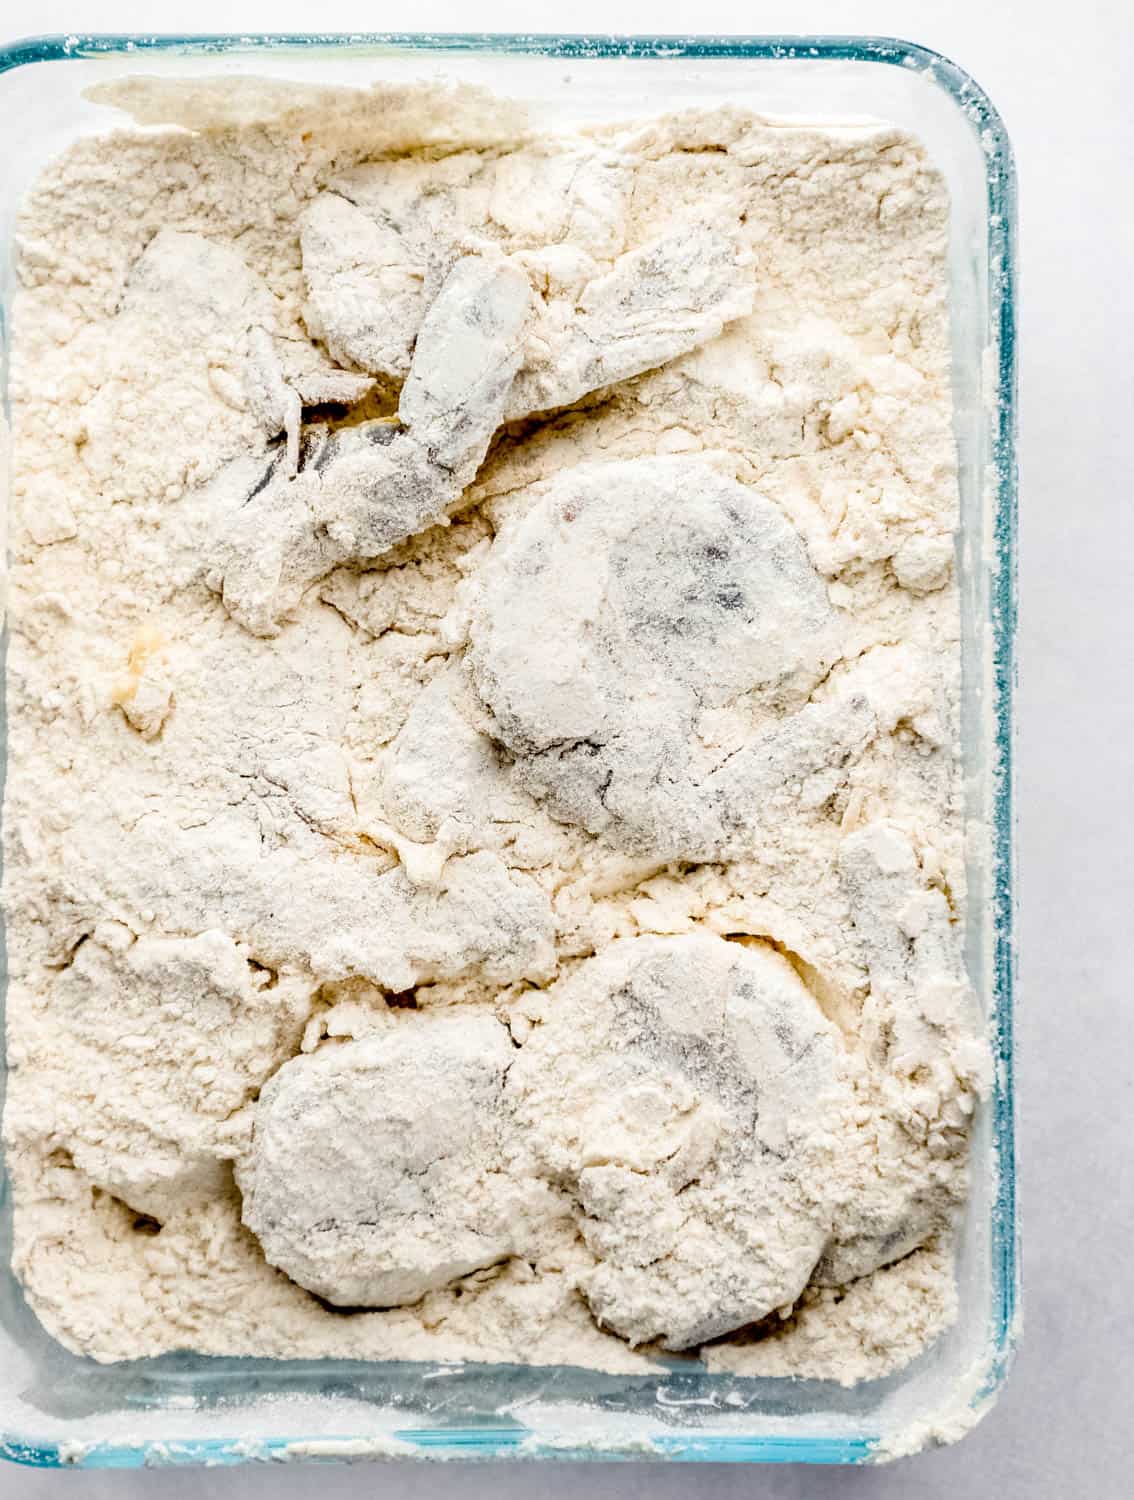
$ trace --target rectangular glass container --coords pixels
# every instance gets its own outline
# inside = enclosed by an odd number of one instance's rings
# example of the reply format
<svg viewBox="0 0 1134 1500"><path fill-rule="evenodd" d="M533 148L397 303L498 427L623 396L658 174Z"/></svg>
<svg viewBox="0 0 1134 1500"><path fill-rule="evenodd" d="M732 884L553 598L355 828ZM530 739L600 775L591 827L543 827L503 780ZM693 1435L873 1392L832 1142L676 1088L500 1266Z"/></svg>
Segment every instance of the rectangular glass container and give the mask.
<svg viewBox="0 0 1134 1500"><path fill-rule="evenodd" d="M0 325L5 363L13 276L11 241L18 202L40 169L78 136L111 128L121 118L81 97L90 84L125 75L266 77L358 85L445 75L529 102L550 126L725 103L816 119L881 118L917 133L946 179L951 199L950 279L954 401L961 499L958 563L963 609L963 752L970 839L967 962L990 1027L996 1063L994 1090L979 1114L973 1145L973 1183L958 1263L960 1316L949 1332L901 1373L846 1389L832 1382L709 1375L695 1371L613 1376L575 1368L225 1359L183 1354L108 1366L70 1354L47 1335L27 1307L10 1269L11 1207L0 1171L0 1456L26 1464L100 1466L373 1456L658 1458L708 1461L862 1463L955 1436L989 1407L1006 1375L1017 1330L1018 1268L1013 1135L1012 1024L1015 919L1012 786L1015 587L1015 181L1010 145L995 108L963 70L924 48L888 39L827 37L631 38L548 36L303 35L248 37L60 37L30 40L0 51L0 141L6 168L0 190Z"/></svg>

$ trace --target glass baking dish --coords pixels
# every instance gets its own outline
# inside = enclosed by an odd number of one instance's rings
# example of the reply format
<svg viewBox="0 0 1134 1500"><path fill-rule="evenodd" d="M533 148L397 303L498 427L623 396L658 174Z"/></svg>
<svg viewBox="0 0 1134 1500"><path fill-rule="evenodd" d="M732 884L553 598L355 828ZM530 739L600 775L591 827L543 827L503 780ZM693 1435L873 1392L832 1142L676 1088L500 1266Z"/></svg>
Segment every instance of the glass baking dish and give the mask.
<svg viewBox="0 0 1134 1500"><path fill-rule="evenodd" d="M979 1118L973 1146L974 1180L958 1267L961 1316L944 1337L899 1374L845 1389L832 1382L741 1378L681 1369L659 1375L613 1376L575 1368L221 1359L182 1354L109 1367L72 1355L47 1336L25 1304L9 1267L10 1205L0 1183L0 1455L25 1464L111 1466L404 1455L419 1457L646 1457L708 1461L864 1463L956 1437L989 1407L1005 1377L1018 1327L1018 1268L1013 1135L1012 1038L1014 915L1012 770L1015 591L1015 182L1010 146L999 116L981 90L956 65L917 45L875 38L602 38L527 36L304 35L248 37L56 37L25 41L0 52L0 127L5 169L0 198L3 336L13 284L11 241L16 205L39 169L78 135L108 128L118 117L81 97L90 84L126 74L223 77L257 76L355 85L445 75L529 101L553 124L733 101L769 112L832 118L879 116L919 134L950 190L953 369L962 517L958 554L963 614L963 738L970 840L967 954L972 979L988 1016L997 1065L993 1091Z"/></svg>

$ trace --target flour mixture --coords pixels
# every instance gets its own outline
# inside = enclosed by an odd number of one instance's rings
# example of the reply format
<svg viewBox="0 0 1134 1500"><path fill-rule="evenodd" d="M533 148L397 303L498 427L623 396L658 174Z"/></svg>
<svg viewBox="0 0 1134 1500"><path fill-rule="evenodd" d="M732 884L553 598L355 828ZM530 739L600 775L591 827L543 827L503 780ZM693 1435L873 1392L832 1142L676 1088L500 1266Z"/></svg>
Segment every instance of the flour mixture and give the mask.
<svg viewBox="0 0 1134 1500"><path fill-rule="evenodd" d="M961 960L964 861L958 740L959 636L943 186L916 142L886 125L821 126L724 109L553 136L509 104L441 85L347 93L134 81L97 91L148 127L81 139L39 179L22 210L11 387L14 452L6 837L11 1081L4 1124L14 1196L14 1268L39 1319L64 1345L105 1362L185 1348L214 1354L569 1364L629 1372L683 1357L736 1373L869 1379L908 1363L955 1316L952 1247L987 1054Z"/></svg>

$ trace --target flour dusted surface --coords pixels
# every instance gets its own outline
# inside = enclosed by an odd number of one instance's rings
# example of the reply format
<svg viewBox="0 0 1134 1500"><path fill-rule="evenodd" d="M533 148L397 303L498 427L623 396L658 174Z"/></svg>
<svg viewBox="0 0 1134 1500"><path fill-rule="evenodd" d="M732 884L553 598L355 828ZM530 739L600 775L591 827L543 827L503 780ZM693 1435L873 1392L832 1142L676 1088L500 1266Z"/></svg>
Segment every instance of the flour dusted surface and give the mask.
<svg viewBox="0 0 1134 1500"><path fill-rule="evenodd" d="M964 897L957 742L959 661L942 186L915 143L885 125L820 129L725 109L560 137L528 132L521 112L454 91L389 91L383 109L346 111L334 94L266 123L242 94L209 126L201 100L126 86L120 97L195 127L84 139L43 175L23 208L11 390L14 440L6 894L10 945L8 1140L17 1273L45 1326L69 1346L108 1361L185 1348L224 1354L520 1361L645 1370L665 1347L733 1372L866 1379L906 1363L953 1318L951 1234L965 1192L967 1129L987 1064L959 954Z"/></svg>

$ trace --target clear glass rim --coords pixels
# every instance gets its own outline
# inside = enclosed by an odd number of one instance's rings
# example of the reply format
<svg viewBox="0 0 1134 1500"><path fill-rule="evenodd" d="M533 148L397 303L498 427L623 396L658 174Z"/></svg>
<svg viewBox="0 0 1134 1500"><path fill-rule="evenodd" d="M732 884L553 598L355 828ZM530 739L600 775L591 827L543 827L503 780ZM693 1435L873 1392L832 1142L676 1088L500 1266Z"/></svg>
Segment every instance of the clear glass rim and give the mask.
<svg viewBox="0 0 1134 1500"><path fill-rule="evenodd" d="M315 33L231 34L73 34L25 38L0 49L0 75L30 64L119 56L139 59L152 52L186 55L328 50L365 55L397 50L439 53L494 53L572 59L868 61L928 73L962 111L983 143L988 212L989 328L995 339L994 408L991 444L993 553L991 670L996 761L991 816L992 1011L989 1018L996 1071L990 1101L996 1182L990 1244L994 1311L993 1356L971 1406L983 1415L1000 1391L1013 1359L1019 1319L1019 1255L1016 1205L1013 1016L1016 957L1014 741L1017 485L1016 430L1016 177L1011 143L1002 119L987 95L961 67L929 48L895 38L845 35L569 35L500 33ZM160 1463L226 1465L257 1459L287 1458L307 1445L301 1439L153 1441L137 1446L98 1442L71 1453L67 1444L44 1443L0 1431L0 1458L35 1467L132 1467ZM672 1461L855 1464L871 1462L877 1442L869 1437L723 1436L686 1433L650 1437L655 1456ZM403 1428L389 1434L404 1456L464 1459L549 1456L606 1460L648 1456L601 1446L577 1448L538 1444L538 1435L524 1428ZM320 1434L304 1458L332 1457L360 1440ZM374 1440L374 1456L383 1456L383 1439Z"/></svg>

